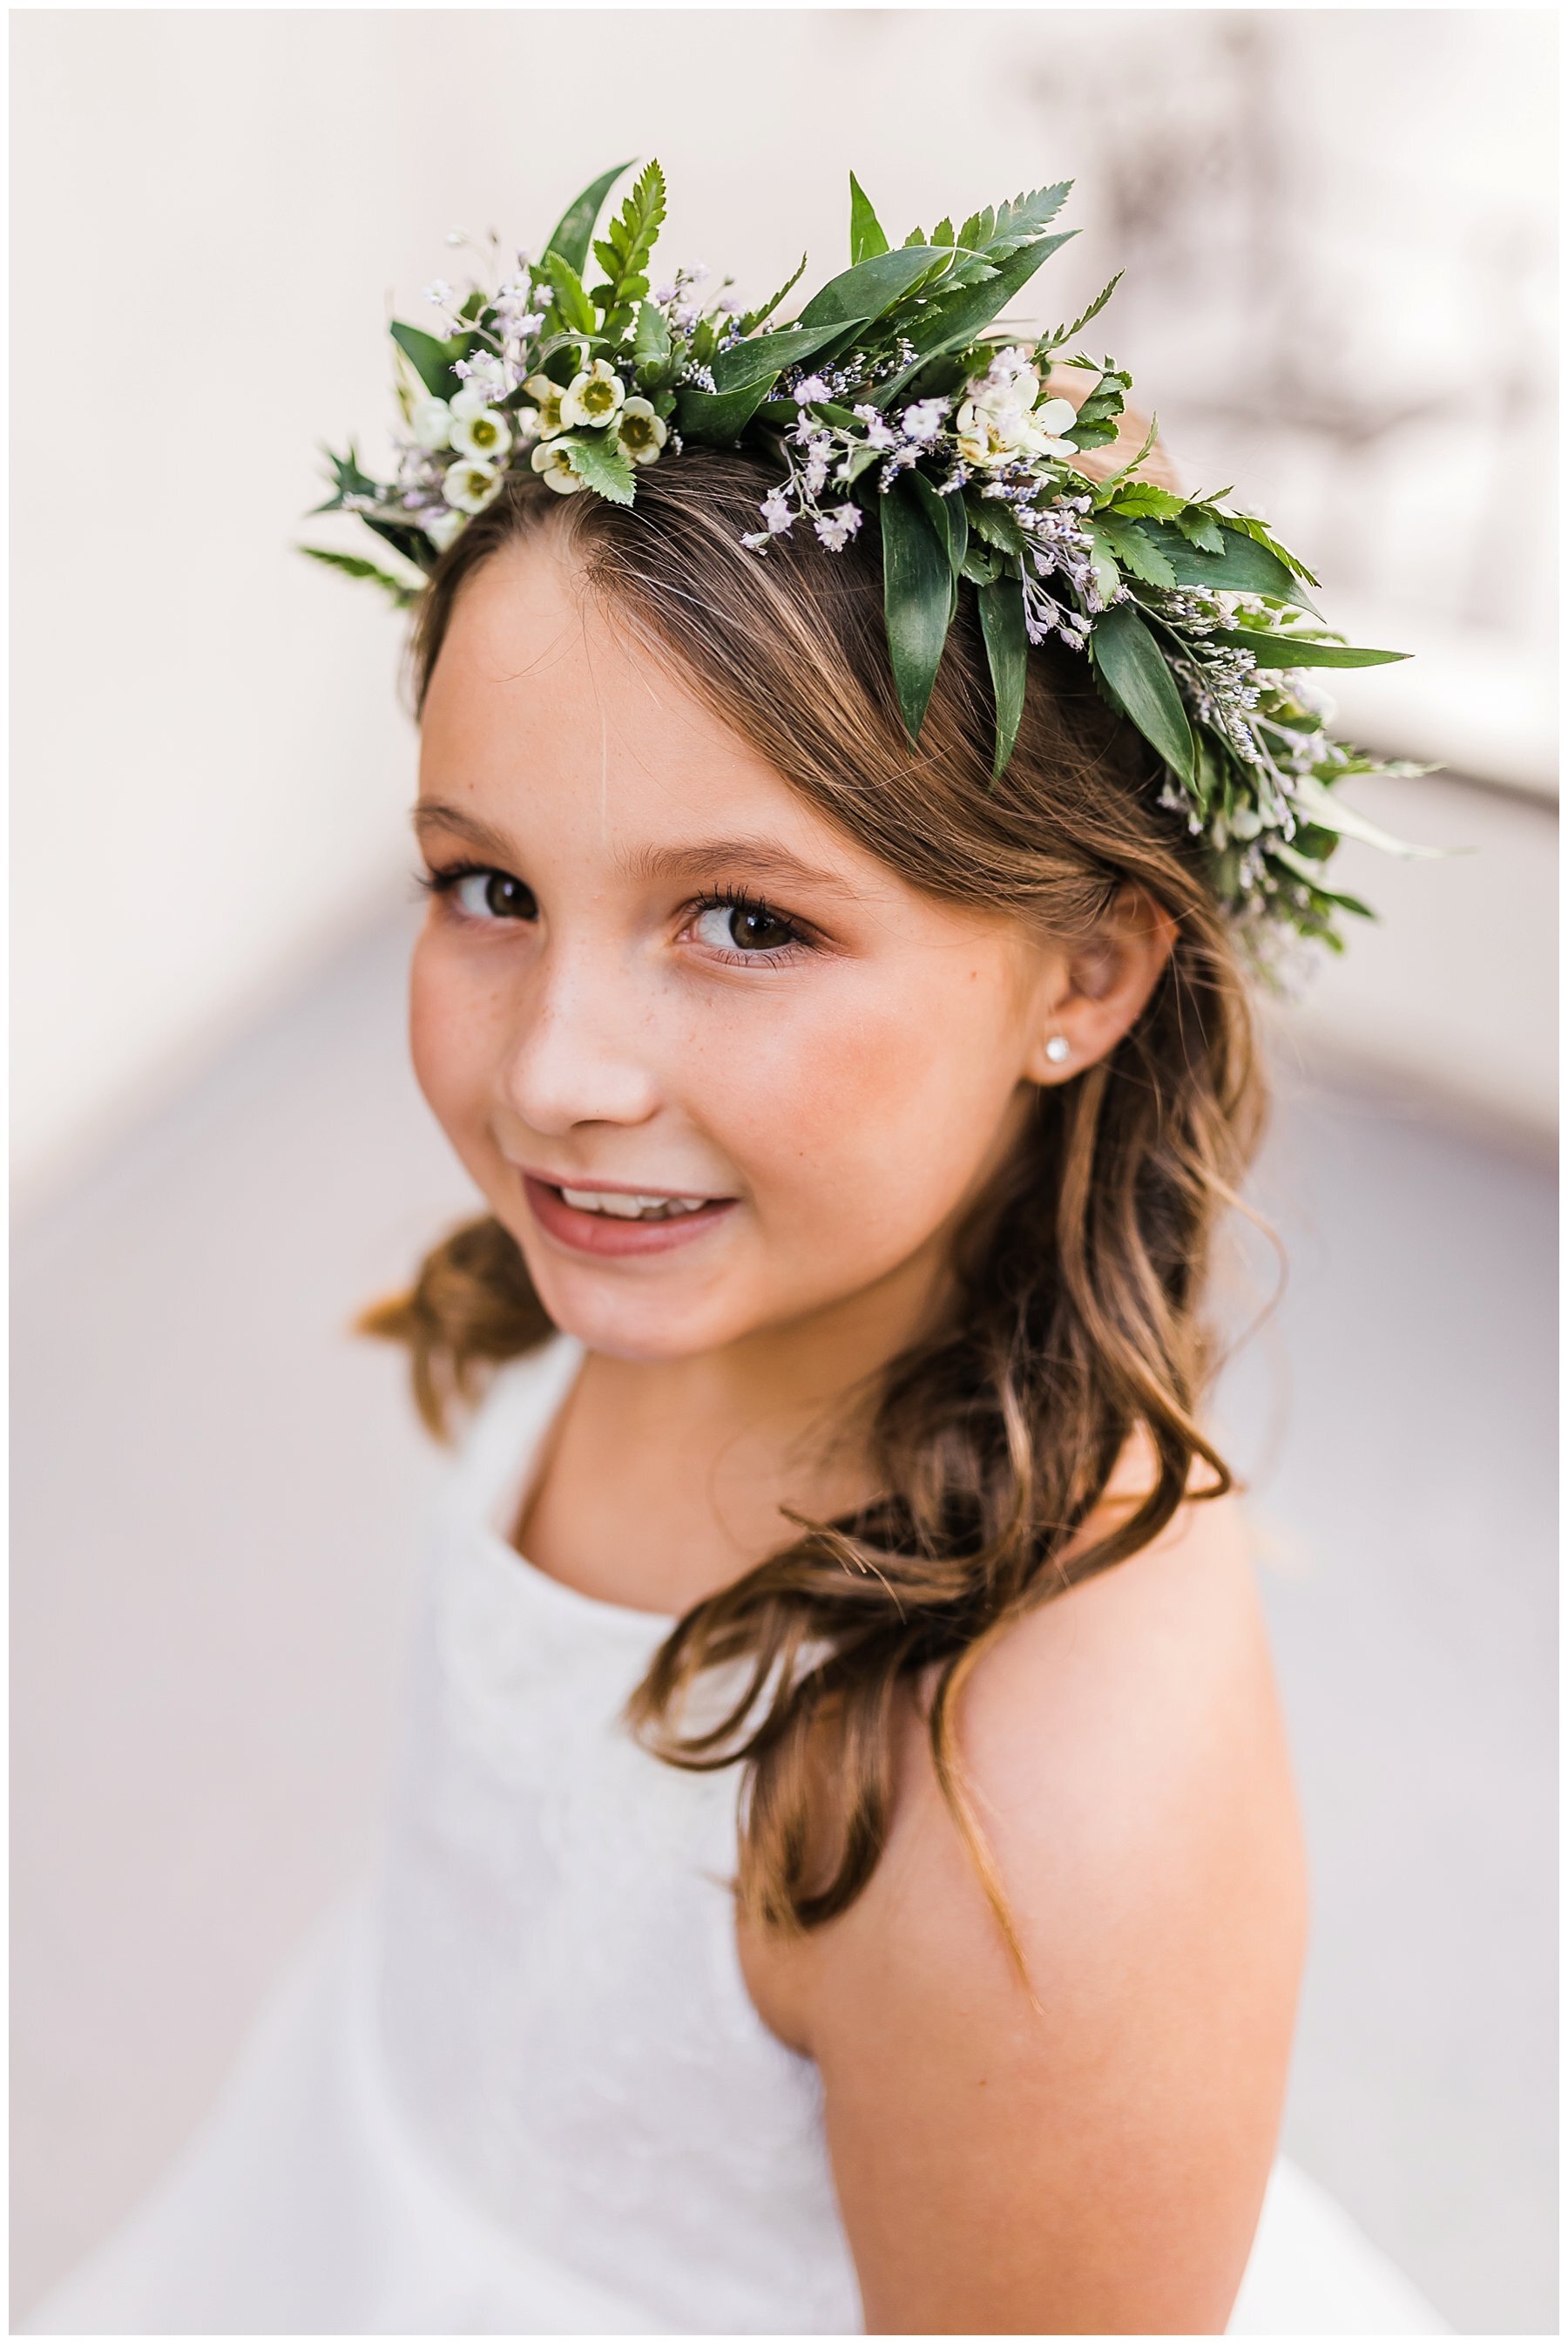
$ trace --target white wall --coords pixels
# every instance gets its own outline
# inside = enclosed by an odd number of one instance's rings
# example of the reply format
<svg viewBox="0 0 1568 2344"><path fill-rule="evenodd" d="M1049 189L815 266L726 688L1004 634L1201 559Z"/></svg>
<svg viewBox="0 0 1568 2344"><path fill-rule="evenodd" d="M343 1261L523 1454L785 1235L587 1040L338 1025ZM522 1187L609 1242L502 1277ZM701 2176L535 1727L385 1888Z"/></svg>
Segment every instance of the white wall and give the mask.
<svg viewBox="0 0 1568 2344"><path fill-rule="evenodd" d="M608 160L658 151L673 184L668 251L736 270L744 289L772 289L807 244L823 274L840 260L850 162L899 227L1061 175L1081 180L1068 217L1083 233L1048 270L1040 304L1068 312L1123 260L1131 266L1101 331L1203 480L1220 472L1298 541L1362 626L1437 644L1429 699L1373 705L1390 736L1420 721L1415 748L1530 787L1549 784L1549 626L1551 22L1545 11L976 12L26 11L13 17L15 289L15 1163L25 1191L49 1187L400 884L414 738L393 702L397 627L367 593L312 570L288 549L317 490L316 443L386 426L388 304L413 316L455 222L536 244L576 187Z"/></svg>

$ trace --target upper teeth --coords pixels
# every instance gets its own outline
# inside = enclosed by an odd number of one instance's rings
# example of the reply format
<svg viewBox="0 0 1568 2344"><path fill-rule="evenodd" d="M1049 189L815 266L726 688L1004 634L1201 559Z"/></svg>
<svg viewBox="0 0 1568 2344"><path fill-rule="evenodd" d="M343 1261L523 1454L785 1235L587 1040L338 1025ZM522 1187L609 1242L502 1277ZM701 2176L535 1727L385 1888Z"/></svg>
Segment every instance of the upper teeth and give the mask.
<svg viewBox="0 0 1568 2344"><path fill-rule="evenodd" d="M658 1213L690 1213L701 1208L709 1200L702 1197L678 1197L574 1189L562 1184L560 1193L567 1203L576 1208L621 1217L640 1217Z"/></svg>

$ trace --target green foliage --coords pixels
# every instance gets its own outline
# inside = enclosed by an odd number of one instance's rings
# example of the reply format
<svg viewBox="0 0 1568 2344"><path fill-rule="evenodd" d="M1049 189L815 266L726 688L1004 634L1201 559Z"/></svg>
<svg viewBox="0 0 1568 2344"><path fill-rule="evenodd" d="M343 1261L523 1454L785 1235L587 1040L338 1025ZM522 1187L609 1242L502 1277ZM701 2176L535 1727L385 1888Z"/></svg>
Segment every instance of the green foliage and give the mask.
<svg viewBox="0 0 1568 2344"><path fill-rule="evenodd" d="M850 258L853 265L889 251L889 240L869 201L852 170L849 175L850 198Z"/></svg>
<svg viewBox="0 0 1568 2344"><path fill-rule="evenodd" d="M1225 549L1219 521L1213 513L1201 506L1188 504L1171 517L1175 527L1198 551L1211 555L1222 554Z"/></svg>
<svg viewBox="0 0 1568 2344"><path fill-rule="evenodd" d="M919 503L900 481L876 500L881 526L885 621L896 692L910 741L917 741L945 645L951 607L951 575L947 551Z"/></svg>
<svg viewBox="0 0 1568 2344"><path fill-rule="evenodd" d="M572 469L595 491L615 504L630 505L634 500L634 478L632 467L609 431L583 434L569 440Z"/></svg>
<svg viewBox="0 0 1568 2344"><path fill-rule="evenodd" d="M565 333L592 338L598 332L598 316L572 262L564 254L551 249L545 257L540 268L552 289L553 298L547 324Z"/></svg>
<svg viewBox="0 0 1568 2344"><path fill-rule="evenodd" d="M1028 542L1016 520L1005 505L977 496L966 496L965 502L970 530L986 543L1013 555L1022 555Z"/></svg>
<svg viewBox="0 0 1568 2344"><path fill-rule="evenodd" d="M600 175L572 202L557 225L545 248L547 255L557 255L565 259L576 276L580 276L589 256L594 227L609 190L630 166L625 162Z"/></svg>
<svg viewBox="0 0 1568 2344"><path fill-rule="evenodd" d="M1411 656L1402 652L1354 647L1338 639L1332 640L1261 629L1220 629L1214 630L1203 639L1207 642L1249 650L1260 666L1284 669L1311 666L1359 668L1399 662Z"/></svg>
<svg viewBox="0 0 1568 2344"><path fill-rule="evenodd" d="M1204 552L1176 526L1149 520L1139 524L1141 533L1158 547L1171 567L1177 584L1210 591L1221 590L1251 593L1319 615L1299 583L1299 569L1292 572L1273 551L1250 536L1233 530L1226 520L1221 525L1222 550L1218 555Z"/></svg>
<svg viewBox="0 0 1568 2344"><path fill-rule="evenodd" d="M605 273L605 285L595 288L595 298L602 313L604 334L618 340L631 325L635 308L650 291L647 268L666 213L666 184L660 166L655 159L643 171L604 238L594 244L594 253Z"/></svg>
<svg viewBox="0 0 1568 2344"><path fill-rule="evenodd" d="M879 318L938 268L947 266L951 253L925 244L872 255L833 278L816 294L800 313L799 326L860 325Z"/></svg>
<svg viewBox="0 0 1568 2344"><path fill-rule="evenodd" d="M355 555L300 544L296 550L312 559L356 579L372 581L386 592L396 609L407 610L417 601L423 586L402 581L372 562Z"/></svg>
<svg viewBox="0 0 1568 2344"><path fill-rule="evenodd" d="M743 314L739 322L740 333L745 336L754 333L779 307L805 272L809 256L803 254L800 262L793 273L769 299L759 307Z"/></svg>
<svg viewBox="0 0 1568 2344"><path fill-rule="evenodd" d="M900 324L917 353L911 362L873 393L873 403L884 410L900 399L915 377L932 360L969 348L1067 237L1044 236L1010 254L988 282L941 295Z"/></svg>
<svg viewBox="0 0 1568 2344"><path fill-rule="evenodd" d="M1392 836L1339 800L1314 775L1298 776L1293 792L1299 810L1312 823L1342 837L1349 837L1405 859L1438 859L1443 855L1443 850L1409 844Z"/></svg>
<svg viewBox="0 0 1568 2344"><path fill-rule="evenodd" d="M1190 787L1195 782L1195 749L1189 718L1165 657L1132 604L1123 601L1098 617L1090 637L1091 655L1097 672L1117 706Z"/></svg>
<svg viewBox="0 0 1568 2344"><path fill-rule="evenodd" d="M1027 682L1028 638L1021 583L1010 575L980 585L977 596L982 633L993 686L996 712L996 739L992 774L993 781L1000 776L1011 756L1023 711Z"/></svg>
<svg viewBox="0 0 1568 2344"><path fill-rule="evenodd" d="M908 471L902 478L943 546L951 571L956 575L962 571L968 542L968 521L962 494L942 495L918 468Z"/></svg>
<svg viewBox="0 0 1568 2344"><path fill-rule="evenodd" d="M414 366L427 391L433 397L449 399L462 389L462 379L452 371L457 359L467 359L476 346L475 336L465 334L444 341L402 321L393 321L389 332Z"/></svg>
<svg viewBox="0 0 1568 2344"><path fill-rule="evenodd" d="M1246 535L1269 551L1282 566L1294 576L1314 586L1321 583L1315 575L1292 553L1275 539L1261 521L1251 515L1227 512L1221 518L1223 527L1230 530ZM1313 607L1303 601L1303 607Z"/></svg>
<svg viewBox="0 0 1568 2344"><path fill-rule="evenodd" d="M1060 325L1040 337L1035 350L1036 361L1043 367L1056 351L1076 338L1082 328L1106 307L1125 271L1118 270L1083 312L1070 324Z"/></svg>
<svg viewBox="0 0 1568 2344"><path fill-rule="evenodd" d="M634 365L645 385L665 383L673 362L673 347L668 321L660 309L646 298L638 306L633 344Z"/></svg>
<svg viewBox="0 0 1568 2344"><path fill-rule="evenodd" d="M315 513L340 510L348 495L373 497L379 495L379 485L360 469L352 443L347 455L340 458L323 446L322 452L326 457L336 484L335 494L310 511Z"/></svg>
<svg viewBox="0 0 1568 2344"><path fill-rule="evenodd" d="M1169 589L1178 584L1176 573L1167 556L1134 521L1110 510L1096 516L1091 527L1097 545L1110 551L1122 572L1152 586Z"/></svg>

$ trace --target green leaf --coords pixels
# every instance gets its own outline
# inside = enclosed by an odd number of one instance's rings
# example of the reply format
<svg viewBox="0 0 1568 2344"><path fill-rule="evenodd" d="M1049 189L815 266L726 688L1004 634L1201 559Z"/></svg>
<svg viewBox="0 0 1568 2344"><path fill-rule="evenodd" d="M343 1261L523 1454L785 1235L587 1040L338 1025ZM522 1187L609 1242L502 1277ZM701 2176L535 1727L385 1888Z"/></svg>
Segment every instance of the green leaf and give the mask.
<svg viewBox="0 0 1568 2344"><path fill-rule="evenodd" d="M733 446L768 396L769 383L764 382L716 395L689 386L678 386L676 394L678 428L684 440L721 446ZM789 411L791 418L797 412L791 401Z"/></svg>
<svg viewBox="0 0 1568 2344"><path fill-rule="evenodd" d="M981 248L993 255L998 245L1012 250L1020 241L1039 237L1062 206L1074 183L1067 181L1019 196L997 209L992 228Z"/></svg>
<svg viewBox="0 0 1568 2344"><path fill-rule="evenodd" d="M631 465L608 431L565 441L571 449L572 470L596 492L617 505L630 505L634 500L634 478Z"/></svg>
<svg viewBox="0 0 1568 2344"><path fill-rule="evenodd" d="M565 211L546 246L546 255L557 255L565 259L576 276L579 277L589 255L594 227L605 198L615 183L630 166L628 161L604 173L586 188Z"/></svg>
<svg viewBox="0 0 1568 2344"><path fill-rule="evenodd" d="M889 251L889 242L873 207L852 170L849 175L850 197L850 257L852 265Z"/></svg>
<svg viewBox="0 0 1568 2344"><path fill-rule="evenodd" d="M1021 583L1006 576L979 588L978 600L980 621L996 700L996 742L992 778L999 778L1010 760L1015 743L1024 705L1027 682L1028 638Z"/></svg>
<svg viewBox="0 0 1568 2344"><path fill-rule="evenodd" d="M1224 552L1224 543L1218 521L1213 514L1201 507L1189 505L1171 517L1174 525L1187 540L1201 551L1211 554L1219 554Z"/></svg>
<svg viewBox="0 0 1568 2344"><path fill-rule="evenodd" d="M1043 237L1008 256L989 282L934 299L910 319L907 330L917 354L910 365L878 390L873 403L883 409L895 402L913 376L932 359L966 348L995 318L1050 254L1068 239L1066 236Z"/></svg>
<svg viewBox="0 0 1568 2344"><path fill-rule="evenodd" d="M1168 589L1177 585L1177 572L1159 547L1152 544L1134 521L1123 519L1114 512L1097 513L1091 525L1092 536L1109 549L1121 571L1150 585Z"/></svg>
<svg viewBox="0 0 1568 2344"><path fill-rule="evenodd" d="M970 544L966 551L960 573L965 579L978 586L989 585L1005 572L1000 571L995 555L982 546Z"/></svg>
<svg viewBox="0 0 1568 2344"><path fill-rule="evenodd" d="M1248 536L1272 553L1287 571L1312 586L1320 582L1313 573L1300 560L1271 535L1265 524L1252 515L1227 513L1219 517L1224 528Z"/></svg>
<svg viewBox="0 0 1568 2344"><path fill-rule="evenodd" d="M1191 724L1172 675L1151 634L1130 602L1120 603L1096 619L1090 636L1091 656L1114 702L1190 787L1195 780L1195 753Z"/></svg>
<svg viewBox="0 0 1568 2344"><path fill-rule="evenodd" d="M1315 825L1403 858L1421 859L1442 859L1447 851L1404 844L1342 803L1312 775L1296 776L1292 788L1292 800L1298 812Z"/></svg>
<svg viewBox="0 0 1568 2344"><path fill-rule="evenodd" d="M715 382L720 392L743 389L756 383L773 383L782 370L816 355L840 338L843 328L836 324L790 328L737 342L715 356L712 368Z"/></svg>
<svg viewBox="0 0 1568 2344"><path fill-rule="evenodd" d="M905 493L901 481L877 500L880 514L886 627L894 683L910 742L917 741L946 642L951 602L951 572L945 549L915 498Z"/></svg>
<svg viewBox="0 0 1568 2344"><path fill-rule="evenodd" d="M404 581L361 557L300 544L296 550L314 560L357 579L370 580L385 591L397 609L407 609L417 600L423 587Z"/></svg>
<svg viewBox="0 0 1568 2344"><path fill-rule="evenodd" d="M1222 522L1223 551L1217 555L1204 552L1176 527L1157 521L1141 522L1139 529L1166 556L1179 585L1254 593L1320 615L1298 580L1266 546Z"/></svg>
<svg viewBox="0 0 1568 2344"><path fill-rule="evenodd" d="M1249 650L1261 668L1288 668L1313 666L1359 668L1403 661L1411 654L1351 646L1342 642L1331 642L1257 629L1216 629L1203 637L1202 642Z"/></svg>
<svg viewBox="0 0 1568 2344"><path fill-rule="evenodd" d="M358 463L356 451L351 444L347 456L339 457L323 446L322 452L327 458L337 485L335 494L317 507L310 509L313 513L340 510L348 494L378 498L384 493L381 484L364 472Z"/></svg>
<svg viewBox="0 0 1568 2344"><path fill-rule="evenodd" d="M647 265L666 215L666 184L660 166L655 159L646 167L604 238L593 247L605 272L604 329L612 338L630 325L633 308L649 290Z"/></svg>
<svg viewBox="0 0 1568 2344"><path fill-rule="evenodd" d="M555 314L567 330L592 336L598 332L598 317L584 288L576 268L563 254L553 250L546 254L541 268L553 290Z"/></svg>
<svg viewBox="0 0 1568 2344"><path fill-rule="evenodd" d="M410 525L389 521L364 513L355 516L404 559L421 570L428 571L435 564L435 550L421 530Z"/></svg>
<svg viewBox="0 0 1568 2344"><path fill-rule="evenodd" d="M1128 520L1148 517L1174 520L1185 510L1187 500L1183 496L1149 482L1133 481L1119 489L1111 510Z"/></svg>
<svg viewBox="0 0 1568 2344"><path fill-rule="evenodd" d="M1000 501L977 496L965 499L970 528L985 542L1010 553L1022 555L1028 541L1010 511Z"/></svg>
<svg viewBox="0 0 1568 2344"><path fill-rule="evenodd" d="M474 338L467 334L443 341L419 328L397 320L390 325L391 335L411 361L429 395L449 399L462 389L462 380L452 371L455 359L467 357L474 346Z"/></svg>
<svg viewBox="0 0 1568 2344"><path fill-rule="evenodd" d="M642 300L638 309L633 348L634 363L639 373L661 376L671 361L672 347L668 322L663 313L651 301Z"/></svg>
<svg viewBox="0 0 1568 2344"><path fill-rule="evenodd" d="M809 301L800 314L799 326L863 324L881 316L934 268L951 260L950 250L924 244L880 253L863 260L828 282Z"/></svg>
<svg viewBox="0 0 1568 2344"><path fill-rule="evenodd" d="M968 536L967 518L961 494L942 495L924 474L913 469L902 476L943 546L950 569L956 574L961 571L967 549Z"/></svg>
<svg viewBox="0 0 1568 2344"><path fill-rule="evenodd" d="M1056 349L1076 338L1083 327L1102 310L1111 297L1124 271L1119 270L1080 316L1070 325L1061 325L1041 337L1036 350L1037 361L1041 361Z"/></svg>
<svg viewBox="0 0 1568 2344"><path fill-rule="evenodd" d="M739 321L739 329L742 336L750 335L773 314L799 281L807 266L808 256L803 254L800 261L794 272L768 301L743 315Z"/></svg>
<svg viewBox="0 0 1568 2344"><path fill-rule="evenodd" d="M1321 865L1295 851L1290 844L1276 839L1270 842L1267 851L1271 860L1280 864L1311 887L1315 894L1338 907L1369 918L1377 916L1359 899L1325 887Z"/></svg>

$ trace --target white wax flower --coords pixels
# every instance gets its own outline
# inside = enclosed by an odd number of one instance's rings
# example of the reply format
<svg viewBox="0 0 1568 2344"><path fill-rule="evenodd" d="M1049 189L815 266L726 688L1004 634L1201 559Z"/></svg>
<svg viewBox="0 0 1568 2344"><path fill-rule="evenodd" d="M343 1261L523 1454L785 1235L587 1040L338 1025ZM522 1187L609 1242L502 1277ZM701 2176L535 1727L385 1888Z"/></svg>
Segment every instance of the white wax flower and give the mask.
<svg viewBox="0 0 1568 2344"><path fill-rule="evenodd" d="M502 483L502 473L489 465L465 459L447 469L443 478L443 493L448 504L465 514L476 514L485 509L498 493Z"/></svg>
<svg viewBox="0 0 1568 2344"><path fill-rule="evenodd" d="M531 460L532 470L542 476L549 488L560 494L571 494L586 488L587 482L573 470L571 463L572 442L558 438L542 442L535 448Z"/></svg>
<svg viewBox="0 0 1568 2344"><path fill-rule="evenodd" d="M503 462L511 447L511 433L507 419L493 408L480 406L477 411L454 418L451 429L451 445L459 452L483 463Z"/></svg>
<svg viewBox="0 0 1568 2344"><path fill-rule="evenodd" d="M560 388L541 371L527 379L523 386L524 389L536 403L538 410L538 428L542 437L549 438L566 428L562 413L563 393Z"/></svg>
<svg viewBox="0 0 1568 2344"><path fill-rule="evenodd" d="M668 436L668 428L649 401L638 396L624 399L617 424L618 440L622 451L634 465L646 466L657 461Z"/></svg>
<svg viewBox="0 0 1568 2344"><path fill-rule="evenodd" d="M561 421L568 429L606 425L616 417L625 399L625 387L613 368L602 358L575 377L560 400Z"/></svg>
<svg viewBox="0 0 1568 2344"><path fill-rule="evenodd" d="M419 447L430 450L438 450L448 445L452 410L446 400L433 397L426 399L414 409L409 421L412 436Z"/></svg>

